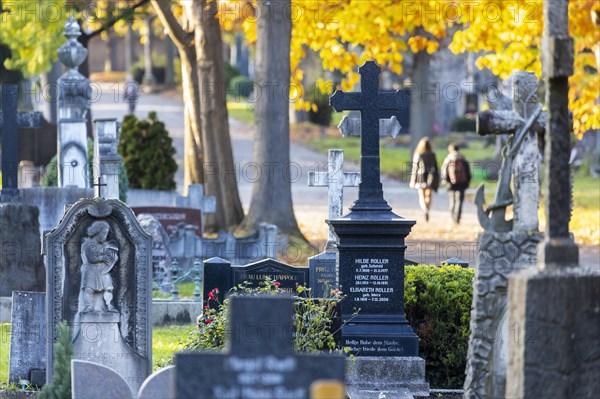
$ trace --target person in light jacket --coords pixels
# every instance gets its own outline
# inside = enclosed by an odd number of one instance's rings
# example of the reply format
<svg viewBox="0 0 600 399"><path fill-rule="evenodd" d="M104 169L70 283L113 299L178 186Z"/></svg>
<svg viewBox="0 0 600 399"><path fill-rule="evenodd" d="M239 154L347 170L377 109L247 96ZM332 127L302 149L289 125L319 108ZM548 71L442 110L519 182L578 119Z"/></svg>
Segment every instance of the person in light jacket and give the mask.
<svg viewBox="0 0 600 399"><path fill-rule="evenodd" d="M414 189L418 189L419 200L420 206L424 214L425 220L429 222L429 214L432 198L432 192L436 192L439 186L440 178L436 156L432 149L432 145L428 137L425 137L420 140L414 152L411 177L409 186Z"/></svg>

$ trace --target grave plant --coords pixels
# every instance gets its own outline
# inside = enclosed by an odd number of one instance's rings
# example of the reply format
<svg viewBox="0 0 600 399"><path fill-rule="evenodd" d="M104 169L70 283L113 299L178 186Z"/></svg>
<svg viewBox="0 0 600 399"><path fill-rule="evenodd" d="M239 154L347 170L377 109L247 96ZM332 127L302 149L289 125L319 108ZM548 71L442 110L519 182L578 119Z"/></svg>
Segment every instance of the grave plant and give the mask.
<svg viewBox="0 0 600 399"><path fill-rule="evenodd" d="M336 305L343 297L342 291L332 289L327 297L318 299L310 298L310 288L297 286L294 307L295 340L294 344L297 351L304 353L317 353L322 351L337 352L342 352L346 350L337 346L332 328L333 323L336 316ZM231 296L219 304L218 299L218 289L214 288L208 296L210 301L215 301L217 306L205 306L203 315L199 317L196 330L191 332L184 346L184 350L209 350L222 349L225 344L226 332L228 327L230 300ZM259 288L251 288L247 282L234 287L231 292L232 296L239 295L251 296L266 295L279 295L284 293L279 282L267 278Z"/></svg>

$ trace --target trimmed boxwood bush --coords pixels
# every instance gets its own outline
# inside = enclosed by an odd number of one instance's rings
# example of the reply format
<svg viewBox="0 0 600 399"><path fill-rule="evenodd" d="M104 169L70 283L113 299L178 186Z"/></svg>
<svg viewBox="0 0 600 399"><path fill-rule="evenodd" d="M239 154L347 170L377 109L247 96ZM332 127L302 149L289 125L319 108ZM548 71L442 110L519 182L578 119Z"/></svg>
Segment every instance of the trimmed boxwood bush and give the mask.
<svg viewBox="0 0 600 399"><path fill-rule="evenodd" d="M405 267L405 308L407 319L420 339L420 356L426 360L426 379L434 388L447 388L460 389L463 385L467 354L469 333L470 311L472 300L472 281L475 270L456 266L443 266L443 267L419 265Z"/></svg>
<svg viewBox="0 0 600 399"><path fill-rule="evenodd" d="M150 112L147 119L138 120L133 114L125 116L122 123L119 147L119 152L123 157L129 181L130 187L135 188L161 190L174 190L176 186L174 176L178 167L174 157L176 151L173 145L173 141L165 127L164 123L158 120L156 112Z"/></svg>

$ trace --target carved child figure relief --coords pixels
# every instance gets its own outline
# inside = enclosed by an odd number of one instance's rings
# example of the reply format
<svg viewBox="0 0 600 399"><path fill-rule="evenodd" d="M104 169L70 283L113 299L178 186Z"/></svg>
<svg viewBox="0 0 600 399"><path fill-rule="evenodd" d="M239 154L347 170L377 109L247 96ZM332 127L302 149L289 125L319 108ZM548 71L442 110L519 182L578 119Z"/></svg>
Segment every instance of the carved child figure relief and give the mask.
<svg viewBox="0 0 600 399"><path fill-rule="evenodd" d="M111 228L108 223L103 221L96 221L89 226L86 232L88 237L85 237L81 246L81 256L82 260L81 273L81 288L79 306L79 313L98 312L102 312L106 310L109 312L118 312L112 303L114 286L110 273L118 259L118 247L116 242L112 240L106 241Z"/></svg>

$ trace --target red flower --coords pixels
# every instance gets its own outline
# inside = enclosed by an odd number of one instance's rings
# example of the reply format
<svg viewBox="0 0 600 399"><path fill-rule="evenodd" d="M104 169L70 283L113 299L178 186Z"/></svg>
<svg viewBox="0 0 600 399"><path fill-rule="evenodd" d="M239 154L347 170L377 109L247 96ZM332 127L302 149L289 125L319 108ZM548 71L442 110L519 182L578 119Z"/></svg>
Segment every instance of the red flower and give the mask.
<svg viewBox="0 0 600 399"><path fill-rule="evenodd" d="M205 321L206 324L210 324L212 321L213 320L209 318L208 317Z"/></svg>
<svg viewBox="0 0 600 399"><path fill-rule="evenodd" d="M332 290L331 293L333 295L337 295L341 293L342 292L338 289L334 289L336 290Z"/></svg>
<svg viewBox="0 0 600 399"><path fill-rule="evenodd" d="M209 309L209 306L205 305L207 306L204 306L204 309Z"/></svg>
<svg viewBox="0 0 600 399"><path fill-rule="evenodd" d="M277 289L278 288L280 287L281 283L276 281L275 280L274 285Z"/></svg>
<svg viewBox="0 0 600 399"><path fill-rule="evenodd" d="M218 288L214 288L213 291L216 295L217 294L219 293L219 289Z"/></svg>
<svg viewBox="0 0 600 399"><path fill-rule="evenodd" d="M214 296L213 292L209 292L208 295L209 300L215 300L215 296Z"/></svg>

